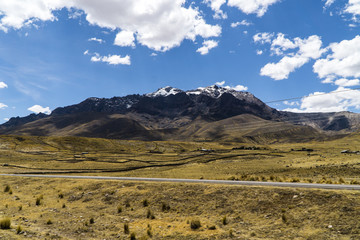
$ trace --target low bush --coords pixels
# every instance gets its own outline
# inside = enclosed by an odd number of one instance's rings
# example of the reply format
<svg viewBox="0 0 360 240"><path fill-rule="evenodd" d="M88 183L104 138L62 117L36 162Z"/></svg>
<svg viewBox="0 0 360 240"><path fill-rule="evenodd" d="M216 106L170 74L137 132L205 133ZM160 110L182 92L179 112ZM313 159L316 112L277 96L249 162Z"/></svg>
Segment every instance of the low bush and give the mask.
<svg viewBox="0 0 360 240"><path fill-rule="evenodd" d="M191 229L194 230L199 229L201 226L201 224L199 220L191 220L190 225Z"/></svg>
<svg viewBox="0 0 360 240"><path fill-rule="evenodd" d="M128 223L124 223L124 232L125 234L129 234L129 224Z"/></svg>
<svg viewBox="0 0 360 240"><path fill-rule="evenodd" d="M9 218L5 218L1 220L0 223L0 229L10 229L11 227L11 220Z"/></svg>

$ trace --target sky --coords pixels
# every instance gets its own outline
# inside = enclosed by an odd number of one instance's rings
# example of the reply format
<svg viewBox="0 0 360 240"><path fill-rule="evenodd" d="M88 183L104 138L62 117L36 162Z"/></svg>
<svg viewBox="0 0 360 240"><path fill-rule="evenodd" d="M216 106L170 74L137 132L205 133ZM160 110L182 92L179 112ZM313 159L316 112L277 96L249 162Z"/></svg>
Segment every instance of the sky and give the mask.
<svg viewBox="0 0 360 240"><path fill-rule="evenodd" d="M42 112L48 114L55 108L79 103L89 97L109 98L115 96L151 93L161 87L170 86L186 90L209 86L214 84L249 92L276 109L297 112L324 112L345 111L360 112L360 0L204 0L196 1L174 0L45 0L0 0L0 124L13 117Z"/></svg>

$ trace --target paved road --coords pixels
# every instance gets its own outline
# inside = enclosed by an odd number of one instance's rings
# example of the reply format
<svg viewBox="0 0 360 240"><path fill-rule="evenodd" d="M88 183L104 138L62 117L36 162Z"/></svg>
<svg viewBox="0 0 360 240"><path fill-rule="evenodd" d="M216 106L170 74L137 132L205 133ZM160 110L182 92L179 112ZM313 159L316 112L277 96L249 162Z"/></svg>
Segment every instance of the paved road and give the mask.
<svg viewBox="0 0 360 240"><path fill-rule="evenodd" d="M351 185L329 184L301 183L275 182L269 182L247 181L241 181L219 180L190 179L159 178L149 178L127 177L118 177L96 176L83 176L61 175L48 175L26 174L0 174L0 176L7 176L41 178L54 178L77 179L84 179L107 180L132 181L159 182L187 183L199 183L212 184L235 185L260 186L284 187L297 188L329 189L348 190L360 190L360 185Z"/></svg>

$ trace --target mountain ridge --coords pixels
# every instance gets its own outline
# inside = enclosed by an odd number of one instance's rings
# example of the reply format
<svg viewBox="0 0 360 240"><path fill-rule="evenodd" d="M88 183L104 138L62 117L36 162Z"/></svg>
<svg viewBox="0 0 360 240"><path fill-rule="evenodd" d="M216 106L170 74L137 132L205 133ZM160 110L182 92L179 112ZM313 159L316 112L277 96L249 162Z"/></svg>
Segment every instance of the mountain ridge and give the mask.
<svg viewBox="0 0 360 240"><path fill-rule="evenodd" d="M357 131L360 123L360 114L348 112L332 113L296 113L280 111L270 107L250 93L213 85L208 87L185 91L168 86L159 89L152 93L140 95L134 94L122 97L104 98L91 97L77 104L56 108L50 115L40 114L34 114L21 118L13 118L0 126L0 134L81 136L109 138L149 140L166 140L170 139L187 140L237 140L242 141L246 138L256 138L261 135L277 137L288 134L287 138L291 138L290 133L295 132L300 138L302 130L304 139L312 139L306 136L306 133L318 138L321 134L347 133ZM227 130L222 126L226 121ZM250 127L252 131L244 131ZM275 134L277 131L282 134ZM237 119L242 119L243 123ZM233 125L229 124L233 120Z"/></svg>

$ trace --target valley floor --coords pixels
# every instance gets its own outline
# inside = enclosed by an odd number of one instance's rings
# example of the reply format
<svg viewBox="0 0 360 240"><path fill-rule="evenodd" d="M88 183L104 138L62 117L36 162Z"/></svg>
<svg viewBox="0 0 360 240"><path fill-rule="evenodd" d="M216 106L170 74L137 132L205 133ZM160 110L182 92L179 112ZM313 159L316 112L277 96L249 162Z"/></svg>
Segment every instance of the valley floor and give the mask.
<svg viewBox="0 0 360 240"><path fill-rule="evenodd" d="M360 191L294 189L179 183L150 183L103 180L27 178L0 176L0 239L130 239L132 233L136 239L324 239L358 239L360 235ZM360 156L357 152L360 145L360 135L353 135L332 141L262 145L228 142L149 142L68 137L46 137L0 136L0 173L66 174L83 175L204 179L234 180L347 184L358 185L360 181ZM6 221L11 223L10 229L6 229ZM130 231L123 231L127 225Z"/></svg>

